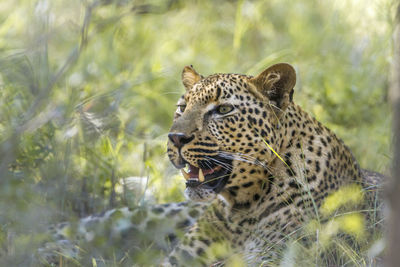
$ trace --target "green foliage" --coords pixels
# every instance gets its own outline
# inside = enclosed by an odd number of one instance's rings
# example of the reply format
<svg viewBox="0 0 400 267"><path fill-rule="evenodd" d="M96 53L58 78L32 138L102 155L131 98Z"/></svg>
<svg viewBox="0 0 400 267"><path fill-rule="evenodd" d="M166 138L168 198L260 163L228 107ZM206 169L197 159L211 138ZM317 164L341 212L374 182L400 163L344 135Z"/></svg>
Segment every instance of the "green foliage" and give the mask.
<svg viewBox="0 0 400 267"><path fill-rule="evenodd" d="M217 72L235 72L255 75L269 65L278 62L289 62L297 68L298 78L295 100L344 139L364 167L385 172L390 160L390 116L387 101L388 74L391 57L391 37L394 0L358 1L296 1L284 0L262 1L189 1L169 0L129 1L123 0L105 1L20 0L1 2L0 8L0 244L2 248L0 264L13 262L21 265L29 261L33 249L42 240L31 233L43 230L50 222L69 220L116 206L144 204L144 194L149 191L154 201L182 201L183 183L166 158L166 134L173 117L175 102L183 91L180 81L180 72L184 65L194 64L197 70L205 75ZM121 179L133 176L142 177L145 188L133 192L117 189L125 186Z"/></svg>

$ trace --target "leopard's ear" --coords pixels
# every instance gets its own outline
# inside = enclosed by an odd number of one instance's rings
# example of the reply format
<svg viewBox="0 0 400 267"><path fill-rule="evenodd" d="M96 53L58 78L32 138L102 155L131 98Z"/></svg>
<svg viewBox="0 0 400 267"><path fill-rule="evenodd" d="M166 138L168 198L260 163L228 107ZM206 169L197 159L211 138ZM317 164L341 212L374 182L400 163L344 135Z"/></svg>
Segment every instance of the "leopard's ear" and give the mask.
<svg viewBox="0 0 400 267"><path fill-rule="evenodd" d="M279 63L271 66L255 77L250 79L250 82L254 84L256 88L263 96L268 98L272 103L282 110L286 109L286 108L292 100L293 96L293 89L296 83L296 73L294 69L290 64L284 63Z"/></svg>
<svg viewBox="0 0 400 267"><path fill-rule="evenodd" d="M196 83L202 79L202 76L195 71L192 65L188 66L185 66L182 72L182 82L186 89L186 90L190 90L193 86Z"/></svg>

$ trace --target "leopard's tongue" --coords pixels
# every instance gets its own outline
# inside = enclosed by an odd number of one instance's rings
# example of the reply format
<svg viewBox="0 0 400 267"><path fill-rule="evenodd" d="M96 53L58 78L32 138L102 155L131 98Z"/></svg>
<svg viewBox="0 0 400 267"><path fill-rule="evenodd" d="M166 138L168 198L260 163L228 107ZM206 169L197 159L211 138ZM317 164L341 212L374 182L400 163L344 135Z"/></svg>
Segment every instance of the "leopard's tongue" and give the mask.
<svg viewBox="0 0 400 267"><path fill-rule="evenodd" d="M181 169L182 174L186 180L192 179L201 181L202 183L204 180L204 176L211 174L221 169L221 166L218 166L212 169L201 169L196 167L192 165L189 165L188 172L184 171L186 170Z"/></svg>
<svg viewBox="0 0 400 267"><path fill-rule="evenodd" d="M190 178L198 178L199 174L199 171L200 169L194 166L190 165L189 166L188 172L190 176ZM203 175L207 175L213 173L214 171L214 169L202 169Z"/></svg>

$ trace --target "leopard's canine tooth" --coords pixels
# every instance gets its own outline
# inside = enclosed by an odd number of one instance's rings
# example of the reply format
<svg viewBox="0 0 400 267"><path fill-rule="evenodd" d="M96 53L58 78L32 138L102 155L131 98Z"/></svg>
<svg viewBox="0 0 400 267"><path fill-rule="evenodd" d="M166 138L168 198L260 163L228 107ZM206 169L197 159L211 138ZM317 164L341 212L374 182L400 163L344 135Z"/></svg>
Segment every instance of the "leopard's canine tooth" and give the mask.
<svg viewBox="0 0 400 267"><path fill-rule="evenodd" d="M205 179L204 176L203 172L201 168L199 168L199 171L198 178L200 182L204 182Z"/></svg>
<svg viewBox="0 0 400 267"><path fill-rule="evenodd" d="M181 172L183 176L185 179L186 180L187 180L191 177L190 176L184 169L181 169Z"/></svg>

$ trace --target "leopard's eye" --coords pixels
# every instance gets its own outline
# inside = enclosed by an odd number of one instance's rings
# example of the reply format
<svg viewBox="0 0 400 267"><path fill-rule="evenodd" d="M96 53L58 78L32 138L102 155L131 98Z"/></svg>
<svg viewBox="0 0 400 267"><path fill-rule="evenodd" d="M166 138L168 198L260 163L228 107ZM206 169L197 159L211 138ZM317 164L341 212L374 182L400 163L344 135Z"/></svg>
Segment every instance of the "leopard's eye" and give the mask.
<svg viewBox="0 0 400 267"><path fill-rule="evenodd" d="M186 107L186 105L178 105L178 108L179 112L183 113L185 111Z"/></svg>
<svg viewBox="0 0 400 267"><path fill-rule="evenodd" d="M227 105L222 105L217 107L217 112L220 114L226 114L232 111L233 110L233 106Z"/></svg>

